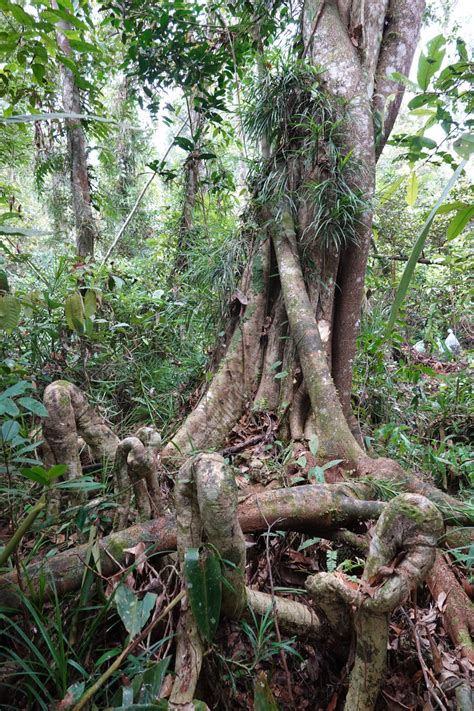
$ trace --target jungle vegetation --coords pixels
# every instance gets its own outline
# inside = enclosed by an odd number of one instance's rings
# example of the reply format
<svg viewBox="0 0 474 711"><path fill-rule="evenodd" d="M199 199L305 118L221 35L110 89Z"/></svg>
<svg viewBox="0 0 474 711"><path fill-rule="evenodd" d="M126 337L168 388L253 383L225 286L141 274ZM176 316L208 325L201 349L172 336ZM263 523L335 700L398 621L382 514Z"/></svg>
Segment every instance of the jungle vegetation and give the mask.
<svg viewBox="0 0 474 711"><path fill-rule="evenodd" d="M0 0L0 666L0 707L7 709L347 709L470 709L474 650L473 577L472 351L474 335L470 295L474 73L470 29L459 22L461 2L412 0L168 0L152 4L141 0Z"/></svg>

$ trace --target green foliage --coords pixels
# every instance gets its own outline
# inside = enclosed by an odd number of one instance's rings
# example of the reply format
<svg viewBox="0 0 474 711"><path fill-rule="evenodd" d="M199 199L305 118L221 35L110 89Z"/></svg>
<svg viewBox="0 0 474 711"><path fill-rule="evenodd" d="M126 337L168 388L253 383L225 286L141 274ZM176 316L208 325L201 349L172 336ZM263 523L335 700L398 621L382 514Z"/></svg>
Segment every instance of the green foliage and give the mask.
<svg viewBox="0 0 474 711"><path fill-rule="evenodd" d="M206 641L211 642L217 630L220 617L222 594L222 577L220 560L211 548L187 549L184 556L184 571L186 583L186 588L194 618L200 634Z"/></svg>
<svg viewBox="0 0 474 711"><path fill-rule="evenodd" d="M248 668L250 673L253 673L259 664L283 652L299 657L299 655L293 646L295 639L278 641L275 637L273 612L270 606L269 608L259 620L251 608L249 610L252 624L241 622L242 628L252 647L253 651L253 659Z"/></svg>
<svg viewBox="0 0 474 711"><path fill-rule="evenodd" d="M296 213L298 203L305 201L312 206L313 219L300 238L304 248L316 241L323 245L337 250L349 243L358 241L356 235L361 215L368 206L362 195L351 187L350 179L357 167L343 148L344 119L342 107L327 96L321 84L318 70L295 61L279 64L252 88L243 122L247 133L254 141L265 139L271 150L271 158L256 168L251 180L257 204L279 205L285 197ZM307 174L313 173L317 165L318 178L304 178L302 187L296 183L290 168L295 159L301 159Z"/></svg>
<svg viewBox="0 0 474 711"><path fill-rule="evenodd" d="M139 599L135 593L125 584L119 584L115 591L114 601L121 619L132 640L145 626L156 603L157 595L153 593L146 593L143 599Z"/></svg>
<svg viewBox="0 0 474 711"><path fill-rule="evenodd" d="M445 187L441 195L430 212L426 221L418 235L407 263L395 295L387 326L387 335L390 335L409 287L416 265L425 245L426 240L430 232L431 226L440 207L444 202L446 198L465 166L466 161L462 161ZM460 225L460 230L456 232L452 230L455 238L459 234L462 229L462 225Z"/></svg>

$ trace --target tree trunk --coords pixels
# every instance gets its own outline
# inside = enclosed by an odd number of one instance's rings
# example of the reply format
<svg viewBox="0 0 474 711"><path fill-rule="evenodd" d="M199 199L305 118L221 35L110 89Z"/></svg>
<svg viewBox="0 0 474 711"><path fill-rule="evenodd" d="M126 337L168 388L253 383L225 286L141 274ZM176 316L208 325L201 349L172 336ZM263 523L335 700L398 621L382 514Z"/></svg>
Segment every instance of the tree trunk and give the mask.
<svg viewBox="0 0 474 711"><path fill-rule="evenodd" d="M87 159L87 141L81 120L73 119L66 119L67 133L67 146L73 207L76 227L76 250L78 255L82 257L93 255L97 231L92 208ZM83 113L79 88L76 81L74 74L69 67L62 65L62 92L64 112L68 113L79 114ZM73 54L69 41L63 31L73 29L67 22L58 22L57 41L59 47L65 56L70 58ZM57 3L53 0L52 7L57 9Z"/></svg>
<svg viewBox="0 0 474 711"><path fill-rule="evenodd" d="M284 187L284 195L264 197L258 185L254 190L256 220L261 227L252 237L251 259L242 279L237 319L224 356L208 390L162 453L162 459L182 461L194 450L220 446L245 409L270 410L278 414L281 433L299 439L319 435L321 459L338 457L364 471L369 467L351 411L352 372L364 292L364 279L371 234L376 160L380 151L376 146L373 113L385 109L383 143L387 139L399 108L402 89L398 84L394 100L394 82L386 77L387 71L408 72L419 35L424 0L356 2L350 7L342 0L305 2L302 20L302 57L308 66L320 66L319 85L314 79L309 93L320 92L320 105L316 104L312 119L322 130L313 140L298 124L298 118L289 115L272 136L261 134L267 171L257 184L267 186L271 177ZM332 224L329 213L338 189L343 189L345 199L354 201L348 223ZM339 156L332 164L328 155L328 140L338 141ZM339 186L322 195L321 206L315 206L315 192L332 183ZM294 114L302 111L297 93L292 96ZM340 126L327 137L327 124Z"/></svg>

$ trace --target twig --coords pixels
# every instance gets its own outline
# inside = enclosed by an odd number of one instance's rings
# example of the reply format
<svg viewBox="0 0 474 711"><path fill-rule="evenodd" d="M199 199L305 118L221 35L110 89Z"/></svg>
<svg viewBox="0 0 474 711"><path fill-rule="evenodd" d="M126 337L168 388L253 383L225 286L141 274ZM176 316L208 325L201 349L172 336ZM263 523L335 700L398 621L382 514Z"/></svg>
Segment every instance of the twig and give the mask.
<svg viewBox="0 0 474 711"><path fill-rule="evenodd" d="M446 707L438 697L434 690L429 677L426 663L423 657L418 631L415 625L404 608L401 609L408 622L413 632L418 657L428 693L431 696L442 711L447 711Z"/></svg>
<svg viewBox="0 0 474 711"><path fill-rule="evenodd" d="M114 672L120 667L122 663L148 635L158 622L162 620L181 600L187 593L183 590L173 599L160 615L151 621L144 629L125 649L102 675L83 695L77 704L73 707L73 711L80 711L90 700L94 695L103 685Z"/></svg>

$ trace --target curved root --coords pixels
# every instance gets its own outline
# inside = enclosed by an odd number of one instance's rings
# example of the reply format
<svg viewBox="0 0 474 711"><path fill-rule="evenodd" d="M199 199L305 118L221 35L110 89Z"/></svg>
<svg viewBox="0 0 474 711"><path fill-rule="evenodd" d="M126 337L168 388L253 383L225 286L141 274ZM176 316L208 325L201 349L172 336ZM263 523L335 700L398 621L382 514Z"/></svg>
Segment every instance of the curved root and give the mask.
<svg viewBox="0 0 474 711"><path fill-rule="evenodd" d="M437 542L443 531L443 521L438 509L423 496L411 494L403 494L390 501L376 525L362 579L357 585L339 573L310 576L306 583L316 604L325 614L326 620L334 635L345 640L349 639L351 619L357 636L356 656L345 706L346 711L366 711L374 707L385 672L389 614L408 597L412 589L424 579L434 562Z"/></svg>

